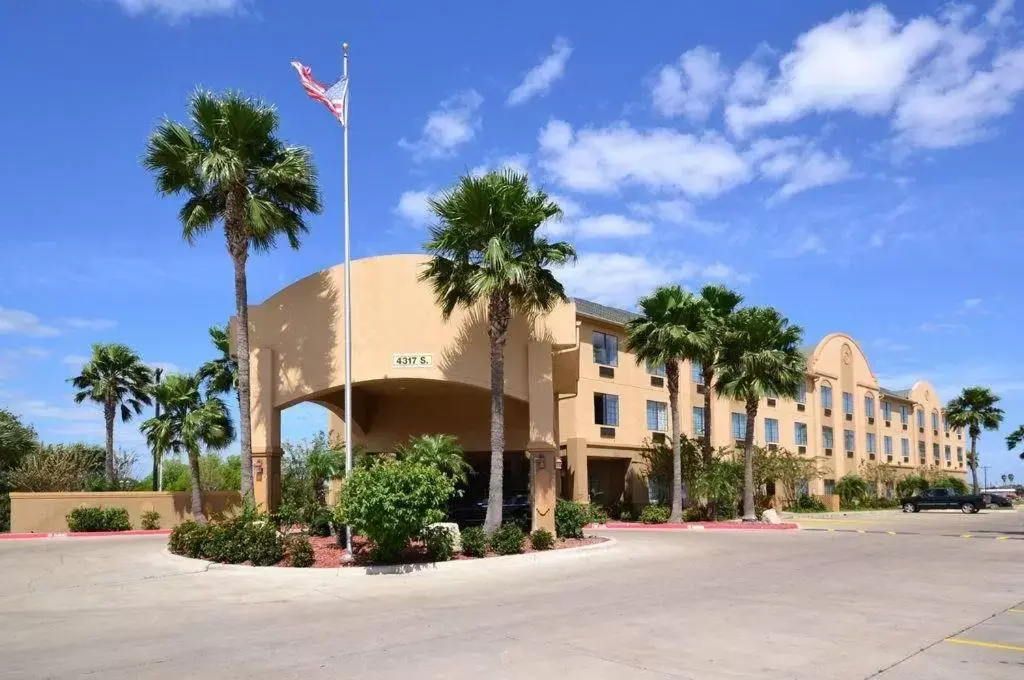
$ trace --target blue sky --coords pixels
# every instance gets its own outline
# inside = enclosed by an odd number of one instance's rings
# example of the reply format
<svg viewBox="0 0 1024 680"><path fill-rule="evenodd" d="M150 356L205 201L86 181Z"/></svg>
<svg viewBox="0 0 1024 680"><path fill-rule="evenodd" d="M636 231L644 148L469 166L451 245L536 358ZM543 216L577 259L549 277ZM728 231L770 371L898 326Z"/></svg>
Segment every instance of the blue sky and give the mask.
<svg viewBox="0 0 1024 680"><path fill-rule="evenodd" d="M752 304L773 304L806 329L808 342L838 329L857 337L886 387L905 387L919 377L931 379L946 400L964 384L987 384L1003 396L1008 427L982 438L983 463L1024 479L1024 465L1004 450L1003 435L1024 421L1024 363L1021 359L1022 146L1021 93L1024 89L1024 18L1009 1L955 6L929 2L699 3L636 2L631 5L521 2L512 9L487 3L404 4L222 0L6 0L0 4L0 52L7 95L0 122L8 137L0 168L6 203L0 230L0 403L25 415L47 440L102 439L98 412L72 404L67 383L94 341L125 341L153 363L190 371L210 355L205 329L232 313L231 267L222 239L212 234L194 248L181 242L177 200L160 198L139 162L148 133L163 116L181 119L193 88L238 88L279 106L283 138L314 150L327 206L299 250L254 257L248 268L253 303L299 277L340 261L340 130L321 106L306 98L288 61L301 59L324 81L338 75L341 40L352 42L351 124L353 249L356 256L418 250L425 237L425 199L468 170L519 165L562 202L568 218L549 230L576 243L581 260L562 276L571 293L626 307L656 284L675 280L693 288L715 279L738 287ZM304 437L324 425L318 406L286 412L285 437ZM134 425L119 427L118 443L146 455Z"/></svg>

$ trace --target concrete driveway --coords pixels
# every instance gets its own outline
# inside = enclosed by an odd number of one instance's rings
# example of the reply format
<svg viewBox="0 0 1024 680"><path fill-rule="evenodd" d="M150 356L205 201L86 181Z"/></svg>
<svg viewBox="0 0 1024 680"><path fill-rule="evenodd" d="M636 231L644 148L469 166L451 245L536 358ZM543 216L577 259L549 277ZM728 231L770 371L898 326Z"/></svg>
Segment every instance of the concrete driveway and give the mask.
<svg viewBox="0 0 1024 680"><path fill-rule="evenodd" d="M617 546L574 559L530 563L507 561L489 567L340 579L334 571L257 569L225 572L163 554L161 538L128 538L0 542L0 678L82 677L123 678L527 678L808 678L1019 678L1024 667L1024 540L968 540L946 535L804 531L796 532L616 532Z"/></svg>

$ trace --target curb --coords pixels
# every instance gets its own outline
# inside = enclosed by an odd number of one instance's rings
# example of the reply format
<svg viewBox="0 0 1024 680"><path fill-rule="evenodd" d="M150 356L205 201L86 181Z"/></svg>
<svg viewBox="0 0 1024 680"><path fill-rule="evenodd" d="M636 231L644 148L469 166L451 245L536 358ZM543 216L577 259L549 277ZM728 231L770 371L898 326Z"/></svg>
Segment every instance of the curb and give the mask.
<svg viewBox="0 0 1024 680"><path fill-rule="evenodd" d="M799 528L798 524L792 523L772 524L728 522L690 522L678 523L648 524L625 522L610 522L606 524L590 524L585 527L589 529L613 531L734 531L780 531L795 530Z"/></svg>
<svg viewBox="0 0 1024 680"><path fill-rule="evenodd" d="M171 530L130 530L124 531L82 532L10 533L0 533L0 541L6 540L66 539L79 539L92 538L142 536L169 535Z"/></svg>
<svg viewBox="0 0 1024 680"><path fill-rule="evenodd" d="M515 555L495 556L489 558L428 563L387 565L364 567L304 568L271 566L259 567L237 564L223 564L171 554L166 548L161 552L166 556L178 561L205 565L205 571L217 571L284 574L289 573L293 576L305 574L331 574L340 578L360 578L387 575L404 575L420 573L432 573L476 568L485 565L495 566L513 564L517 562L527 564L539 562L549 563L554 562L589 558L592 553L609 550L617 545L616 539L606 537L601 543L547 551L540 551Z"/></svg>

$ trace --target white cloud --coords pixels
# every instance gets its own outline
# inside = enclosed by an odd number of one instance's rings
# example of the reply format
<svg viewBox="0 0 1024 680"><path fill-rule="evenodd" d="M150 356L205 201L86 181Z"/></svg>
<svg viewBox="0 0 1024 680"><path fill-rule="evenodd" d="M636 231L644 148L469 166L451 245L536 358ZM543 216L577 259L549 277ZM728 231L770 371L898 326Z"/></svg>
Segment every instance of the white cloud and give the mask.
<svg viewBox="0 0 1024 680"><path fill-rule="evenodd" d="M199 16L221 14L230 14L241 10L248 4L248 0L115 0L129 14L136 15L151 12L162 15L173 20L181 19L192 16Z"/></svg>
<svg viewBox="0 0 1024 680"><path fill-rule="evenodd" d="M807 254L812 254L817 255L824 254L826 250L823 240L817 234L809 233L795 233L787 239L783 245L772 252L775 257L786 258L798 257Z"/></svg>
<svg viewBox="0 0 1024 680"><path fill-rule="evenodd" d="M681 278L693 278L718 280L745 283L750 281L755 277L751 274L740 272L734 268L719 262L715 262L709 265L703 265L687 262L681 267L680 274Z"/></svg>
<svg viewBox="0 0 1024 680"><path fill-rule="evenodd" d="M46 337L59 335L60 331L56 328L43 324L37 316L27 311L0 307L0 335L25 335L37 337Z"/></svg>
<svg viewBox="0 0 1024 680"><path fill-rule="evenodd" d="M403 139L398 142L400 146L412 152L415 160L443 158L453 155L456 148L472 140L481 124L477 112L484 98L476 91L469 89L441 102L439 108L429 114L418 141L410 142Z"/></svg>
<svg viewBox="0 0 1024 680"><path fill-rule="evenodd" d="M38 419L53 420L69 420L73 421L98 419L102 423L102 415L99 407L89 403L72 406L58 406L42 399L21 399L10 402L9 409L19 414L28 420Z"/></svg>
<svg viewBox="0 0 1024 680"><path fill-rule="evenodd" d="M996 0L985 16L986 22L991 25L998 25L1009 15L1013 8L1014 0Z"/></svg>
<svg viewBox="0 0 1024 680"><path fill-rule="evenodd" d="M434 217L429 208L428 201L435 193L431 190L410 190L402 193L397 204L393 207L393 212L415 226L420 227L428 225Z"/></svg>
<svg viewBox="0 0 1024 680"><path fill-rule="evenodd" d="M624 123L597 129L584 128L575 133L568 122L553 119L541 131L539 138L541 165L559 184L577 191L614 192L623 184L641 185L653 190L677 190L693 196L716 196L749 179L749 166L728 141L716 134L710 133L699 137L663 128L639 131Z"/></svg>
<svg viewBox="0 0 1024 680"><path fill-rule="evenodd" d="M872 248L879 248L884 246L885 235L883 230L876 230L871 234L869 243Z"/></svg>
<svg viewBox="0 0 1024 680"><path fill-rule="evenodd" d="M62 358L62 362L63 364L76 367L84 365L85 363L89 361L89 357L81 355L68 355Z"/></svg>
<svg viewBox="0 0 1024 680"><path fill-rule="evenodd" d="M659 285L672 282L676 278L669 268L654 262L643 256L618 253L581 253L574 265L569 265L557 271L556 276L562 281L570 295L621 307L632 307L640 297Z"/></svg>
<svg viewBox="0 0 1024 680"><path fill-rule="evenodd" d="M48 358L52 352L44 348L29 346L30 347L12 348L0 350L0 379L6 379L17 375L27 362L32 361L36 361Z"/></svg>
<svg viewBox="0 0 1024 680"><path fill-rule="evenodd" d="M652 101L655 111L664 116L675 116L684 115L691 121L699 123L707 119L729 82L729 76L721 67L719 54L701 46L682 53L677 64L663 66L660 70L651 90Z"/></svg>
<svg viewBox="0 0 1024 680"><path fill-rule="evenodd" d="M564 219L569 220L580 216L583 212L583 208L580 203L569 197L558 194L549 194L549 199L559 205L562 210Z"/></svg>
<svg viewBox="0 0 1024 680"><path fill-rule="evenodd" d="M512 90L509 94L506 104L510 106L514 106L524 103L536 96L542 96L550 91L553 84L563 76L566 63L572 52L572 47L566 39L559 37L554 42L551 53L526 74L521 84Z"/></svg>
<svg viewBox="0 0 1024 680"><path fill-rule="evenodd" d="M762 97L768 82L768 74L766 69L754 59L749 59L742 64L733 75L732 81L727 94L727 99L731 102L747 102L754 101Z"/></svg>
<svg viewBox="0 0 1024 680"><path fill-rule="evenodd" d="M872 342L872 346L883 351L903 353L911 349L910 345L894 341L889 338L882 337L876 339Z"/></svg>
<svg viewBox="0 0 1024 680"><path fill-rule="evenodd" d="M968 329L967 324L957 323L935 322L924 322L919 327L920 331L929 333L938 332L949 332L964 331Z"/></svg>
<svg viewBox="0 0 1024 680"><path fill-rule="evenodd" d="M480 176L492 171L500 172L506 170L511 170L517 173L524 174L529 174L529 156L525 154L513 154L513 155L501 157L494 161L481 164L471 169L469 174L475 176Z"/></svg>
<svg viewBox="0 0 1024 680"><path fill-rule="evenodd" d="M975 310L980 308L983 302L983 298L969 298L962 301L962 310Z"/></svg>
<svg viewBox="0 0 1024 680"><path fill-rule="evenodd" d="M113 320L101 318L91 318L70 317L60 319L59 322L68 327L77 330L105 330L117 326L117 322Z"/></svg>
<svg viewBox="0 0 1024 680"><path fill-rule="evenodd" d="M651 232L651 223L639 221L617 214L602 214L597 216L585 217L576 221L573 227L575 232L579 237L602 238L624 238L645 235Z"/></svg>
<svg viewBox="0 0 1024 680"><path fill-rule="evenodd" d="M782 182L782 186L773 196L772 201L783 200L806 190L839 182L852 176L852 169L848 160L838 151L829 154L818 149L810 142L800 137L791 136L777 139L760 139L752 143L745 156L752 165L756 165L765 178Z"/></svg>
<svg viewBox="0 0 1024 680"><path fill-rule="evenodd" d="M643 203L635 203L630 205L630 209L639 216L654 220L687 227L695 232L706 235L712 235L720 233L724 230L724 225L700 219L696 216L693 204L685 199L669 199Z"/></svg>

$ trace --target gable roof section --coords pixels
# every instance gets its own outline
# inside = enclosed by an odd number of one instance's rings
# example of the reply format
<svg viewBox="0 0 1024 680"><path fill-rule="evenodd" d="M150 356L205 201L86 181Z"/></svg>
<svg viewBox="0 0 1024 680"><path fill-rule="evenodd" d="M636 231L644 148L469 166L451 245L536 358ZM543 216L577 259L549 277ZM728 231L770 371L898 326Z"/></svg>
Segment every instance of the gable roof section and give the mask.
<svg viewBox="0 0 1024 680"><path fill-rule="evenodd" d="M640 316L636 313L604 305L580 298L572 298L575 304L579 315L620 326L624 326L630 321Z"/></svg>

